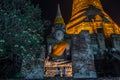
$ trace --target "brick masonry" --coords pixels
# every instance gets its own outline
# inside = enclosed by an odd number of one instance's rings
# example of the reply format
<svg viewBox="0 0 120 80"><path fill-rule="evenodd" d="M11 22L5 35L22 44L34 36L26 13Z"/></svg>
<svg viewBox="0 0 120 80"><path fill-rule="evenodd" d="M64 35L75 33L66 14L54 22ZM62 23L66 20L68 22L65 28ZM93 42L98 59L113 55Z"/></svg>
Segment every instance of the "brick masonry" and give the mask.
<svg viewBox="0 0 120 80"><path fill-rule="evenodd" d="M91 47L90 46L90 36L88 31L83 31L78 35L73 35L72 38L72 56L73 70L73 77L76 78L94 78L98 77L96 75L94 63L94 58Z"/></svg>

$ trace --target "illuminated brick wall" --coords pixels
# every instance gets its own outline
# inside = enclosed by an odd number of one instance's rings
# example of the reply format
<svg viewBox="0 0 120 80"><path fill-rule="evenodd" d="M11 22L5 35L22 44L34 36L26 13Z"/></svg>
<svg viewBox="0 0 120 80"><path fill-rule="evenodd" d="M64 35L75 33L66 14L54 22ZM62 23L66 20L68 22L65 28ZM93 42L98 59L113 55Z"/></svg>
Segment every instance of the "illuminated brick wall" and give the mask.
<svg viewBox="0 0 120 80"><path fill-rule="evenodd" d="M62 64L63 63L66 61L56 61L58 62L52 61L45 61L44 66L45 70L44 68L45 72L45 75L43 76L48 77L55 77L56 73L56 69L59 67L60 68L61 76L62 78L62 70L64 66L66 70L66 76L68 77L72 77L72 63L68 63Z"/></svg>

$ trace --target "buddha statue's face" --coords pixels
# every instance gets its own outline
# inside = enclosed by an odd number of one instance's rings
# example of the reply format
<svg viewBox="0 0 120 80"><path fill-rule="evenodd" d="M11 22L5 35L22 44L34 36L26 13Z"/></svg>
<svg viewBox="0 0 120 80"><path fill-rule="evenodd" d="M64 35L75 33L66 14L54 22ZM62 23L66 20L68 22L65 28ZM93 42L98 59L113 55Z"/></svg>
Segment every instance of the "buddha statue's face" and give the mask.
<svg viewBox="0 0 120 80"><path fill-rule="evenodd" d="M63 31L59 30L58 29L55 33L55 38L59 41L63 40L64 36L64 35Z"/></svg>

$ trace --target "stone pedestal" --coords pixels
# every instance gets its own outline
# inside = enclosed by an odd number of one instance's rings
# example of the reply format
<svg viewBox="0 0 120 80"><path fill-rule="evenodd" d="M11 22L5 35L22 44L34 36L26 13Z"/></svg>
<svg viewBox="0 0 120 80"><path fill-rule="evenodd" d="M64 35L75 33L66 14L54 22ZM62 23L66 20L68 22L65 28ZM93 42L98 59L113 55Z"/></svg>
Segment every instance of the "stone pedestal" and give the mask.
<svg viewBox="0 0 120 80"><path fill-rule="evenodd" d="M56 72L57 68L60 68L60 77L64 77L62 71L64 67L66 71L66 77L72 77L72 64L70 61L68 64L68 61L61 60L59 61L47 61L46 59L45 63L44 68L45 66L45 77L56 77L55 74L56 76ZM66 64L66 62L67 62L67 63Z"/></svg>

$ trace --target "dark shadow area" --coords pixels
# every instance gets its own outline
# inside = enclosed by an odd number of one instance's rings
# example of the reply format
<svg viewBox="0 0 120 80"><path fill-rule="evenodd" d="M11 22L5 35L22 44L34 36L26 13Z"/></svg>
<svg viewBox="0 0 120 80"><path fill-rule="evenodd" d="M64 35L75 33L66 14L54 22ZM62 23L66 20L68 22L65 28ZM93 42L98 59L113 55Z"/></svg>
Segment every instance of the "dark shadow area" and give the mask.
<svg viewBox="0 0 120 80"><path fill-rule="evenodd" d="M120 57L120 52L117 51L113 52L112 51L106 52L105 50L104 55L96 55L95 58L95 65L98 78L101 77L120 77L120 62L119 57L120 59L119 55Z"/></svg>
<svg viewBox="0 0 120 80"><path fill-rule="evenodd" d="M7 55L9 54L4 54L4 55L0 57L0 79L5 79L16 78L19 77L17 78L21 77L19 75L21 67L22 60L21 56L20 58L17 54Z"/></svg>

